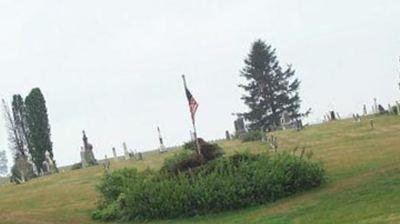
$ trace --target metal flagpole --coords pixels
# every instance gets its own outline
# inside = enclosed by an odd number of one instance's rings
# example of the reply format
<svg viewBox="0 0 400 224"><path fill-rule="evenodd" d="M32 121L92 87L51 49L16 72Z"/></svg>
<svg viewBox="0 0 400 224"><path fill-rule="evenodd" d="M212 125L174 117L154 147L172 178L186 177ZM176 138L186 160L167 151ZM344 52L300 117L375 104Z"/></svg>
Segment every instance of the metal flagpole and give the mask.
<svg viewBox="0 0 400 224"><path fill-rule="evenodd" d="M193 131L193 136L195 140L198 156L199 155L202 161L203 158L202 155L200 148L200 146L197 135L196 125L194 116L191 116L192 120ZM183 73L182 77L184 85L185 91L185 95L186 93L187 87L186 78L185 80L185 76ZM190 108L190 105L189 106Z"/></svg>

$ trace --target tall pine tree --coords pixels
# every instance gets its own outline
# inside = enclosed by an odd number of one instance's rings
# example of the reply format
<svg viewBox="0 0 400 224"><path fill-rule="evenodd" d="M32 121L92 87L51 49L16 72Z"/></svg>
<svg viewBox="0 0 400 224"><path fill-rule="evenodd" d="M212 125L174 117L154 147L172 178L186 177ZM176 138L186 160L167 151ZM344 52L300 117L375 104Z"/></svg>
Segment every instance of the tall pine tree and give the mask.
<svg viewBox="0 0 400 224"><path fill-rule="evenodd" d="M26 123L29 131L28 134L28 140L30 147L32 159L37 169L38 173L42 173L42 164L45 159L45 155L46 151L48 151L52 160L54 161L53 156L53 152L51 139L50 128L45 100L43 95L39 88L33 88L25 100Z"/></svg>
<svg viewBox="0 0 400 224"><path fill-rule="evenodd" d="M243 114L245 118L249 123L248 127L250 130L271 129L273 130L280 126L280 119L285 110L292 120L301 117L299 110L301 101L298 92L300 81L296 78L294 78L295 72L290 65L285 68L281 67L276 55L276 50L261 40L257 40L252 44L250 52L244 61L245 65L241 72L241 76L246 79L246 83L239 86L245 90L246 94L241 97L249 108L249 112Z"/></svg>

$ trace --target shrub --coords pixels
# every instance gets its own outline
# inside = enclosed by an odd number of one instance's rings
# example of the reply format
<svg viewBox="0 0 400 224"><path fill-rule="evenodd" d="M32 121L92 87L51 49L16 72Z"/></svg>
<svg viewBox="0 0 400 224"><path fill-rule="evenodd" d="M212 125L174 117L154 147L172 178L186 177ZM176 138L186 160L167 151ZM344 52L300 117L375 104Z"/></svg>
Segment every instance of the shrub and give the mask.
<svg viewBox="0 0 400 224"><path fill-rule="evenodd" d="M260 141L262 137L262 133L259 131L250 131L246 133L242 133L244 134L240 135L240 139L244 142L255 141Z"/></svg>
<svg viewBox="0 0 400 224"><path fill-rule="evenodd" d="M211 161L223 155L223 149L216 144L212 144L208 143L199 137L200 150L203 158L200 158L198 154L197 155L196 143L193 141L187 143L182 147L187 150L182 151L170 158L166 159L162 168L161 169L162 172L177 174L180 172L184 172L188 170L191 170Z"/></svg>
<svg viewBox="0 0 400 224"><path fill-rule="evenodd" d="M116 171L111 174L105 174L99 186L100 194L101 192L105 200L93 214L93 218L103 220L139 220L172 218L184 216L191 216L213 212L235 209L276 200L283 197L318 186L323 183L325 179L324 170L320 164L304 158L288 154L275 154L270 157L266 154L254 155L245 153L217 159L197 168L191 172L178 173L177 175L163 175L158 172L138 172L134 169L125 169L121 171Z"/></svg>
<svg viewBox="0 0 400 224"><path fill-rule="evenodd" d="M184 143L183 148L183 149L191 151L196 151L197 149L196 142L192 140L193 141L191 141Z"/></svg>
<svg viewBox="0 0 400 224"><path fill-rule="evenodd" d="M184 164L188 164L188 161L195 160L197 157L196 153L191 151L183 150L171 157L166 159L161 169L161 172L166 173L171 173L176 174L180 171L183 171ZM198 166L201 164L193 164L191 167L193 168Z"/></svg>

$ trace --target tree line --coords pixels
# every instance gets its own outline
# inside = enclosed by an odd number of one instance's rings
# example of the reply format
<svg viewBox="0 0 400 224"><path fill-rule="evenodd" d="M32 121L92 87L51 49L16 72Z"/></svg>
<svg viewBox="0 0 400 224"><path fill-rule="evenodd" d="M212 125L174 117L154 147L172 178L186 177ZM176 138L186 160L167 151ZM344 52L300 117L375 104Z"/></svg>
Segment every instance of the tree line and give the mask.
<svg viewBox="0 0 400 224"><path fill-rule="evenodd" d="M58 172L54 158L49 121L45 98L39 88L33 88L24 100L20 94L13 95L11 105L11 110L5 99L2 100L4 117L6 122L6 126L8 133L8 137L9 147L12 151L14 164L11 169L11 181L17 183L21 183L38 176L53 172Z"/></svg>

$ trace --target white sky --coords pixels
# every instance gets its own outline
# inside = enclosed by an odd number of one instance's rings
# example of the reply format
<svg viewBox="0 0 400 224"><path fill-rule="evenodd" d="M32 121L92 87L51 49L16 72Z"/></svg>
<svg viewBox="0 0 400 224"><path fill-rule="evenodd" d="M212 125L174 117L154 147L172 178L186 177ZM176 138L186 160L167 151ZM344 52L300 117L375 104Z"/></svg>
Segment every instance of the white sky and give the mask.
<svg viewBox="0 0 400 224"><path fill-rule="evenodd" d="M301 96L303 100L303 111L310 107L314 110L309 122L319 121L323 113L331 109L337 110L342 116L362 111L362 103L371 106L374 96L385 107L397 99L400 93L397 86L400 69L400 1L370 0L342 1L288 1L227 1L206 0L156 1L56 1L23 1L1 0L0 7L0 97L11 101L12 94L19 93L25 96L32 87L40 87L46 98L50 119L55 156L60 166L80 161L81 130L85 129L98 159L111 154L111 149L114 145L121 155L123 141L127 142L129 148L140 150L155 149L158 145L156 128L159 124L168 145L180 144L188 139L191 125L180 75L186 73L190 90L200 104L198 112L198 134L207 139L223 138L225 129L233 130L233 112L241 112L246 108L240 99L242 92L237 86L242 80L238 75L253 40L260 38L277 48L278 57L282 64L292 63L301 82ZM4 126L4 119L0 119L0 149L7 149L7 138Z"/></svg>

